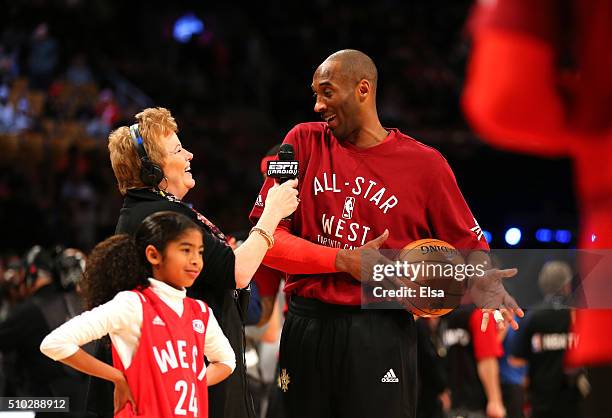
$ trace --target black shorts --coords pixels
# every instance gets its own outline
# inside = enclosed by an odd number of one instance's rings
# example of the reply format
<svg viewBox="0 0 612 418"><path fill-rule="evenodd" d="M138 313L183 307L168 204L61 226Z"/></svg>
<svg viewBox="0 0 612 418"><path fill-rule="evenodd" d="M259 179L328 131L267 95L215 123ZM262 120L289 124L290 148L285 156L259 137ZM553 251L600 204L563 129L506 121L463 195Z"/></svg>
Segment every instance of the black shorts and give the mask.
<svg viewBox="0 0 612 418"><path fill-rule="evenodd" d="M416 330L412 315L406 311L396 310L364 310L360 307L326 304L317 300L293 297L283 329L281 341L279 383L281 387L287 418L379 418L412 418L416 416L417 364Z"/></svg>

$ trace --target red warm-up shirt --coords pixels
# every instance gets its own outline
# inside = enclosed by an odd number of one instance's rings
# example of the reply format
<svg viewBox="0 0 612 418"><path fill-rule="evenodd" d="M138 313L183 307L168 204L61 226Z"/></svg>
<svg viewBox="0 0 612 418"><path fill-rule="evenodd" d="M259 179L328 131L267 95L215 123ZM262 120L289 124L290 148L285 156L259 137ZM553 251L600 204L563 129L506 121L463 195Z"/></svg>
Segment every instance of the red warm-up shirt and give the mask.
<svg viewBox="0 0 612 418"><path fill-rule="evenodd" d="M143 311L143 318L140 342L130 365L126 370L113 346L113 365L124 372L138 409L138 415L134 415L131 405L127 404L116 416L123 418L139 416L147 417L172 418L179 416L207 418L208 414L208 391L204 358L204 345L210 312L204 302L188 298L184 299L185 307L181 318L155 294L149 287L137 292L141 298Z"/></svg>
<svg viewBox="0 0 612 418"><path fill-rule="evenodd" d="M481 331L481 327L483 316L483 311L480 309L474 309L469 320L469 327L474 346L474 356L477 362L489 357L499 358L503 356L503 348L501 343L498 338L497 330L494 322L490 320L484 333Z"/></svg>
<svg viewBox="0 0 612 418"><path fill-rule="evenodd" d="M301 201L290 222L283 222L292 234L323 246L347 249L357 248L388 230L390 234L382 249L399 249L416 240L424 238L437 238L448 242L460 250L488 250L488 246L475 219L461 194L454 176L446 161L438 151L415 140L395 129L389 129L389 135L382 143L364 150L335 138L325 122L299 124L288 133L283 142L293 145L299 165L299 197ZM343 273L290 274L285 292L334 304L357 305L361 303L360 283L347 274ZM267 179L249 217L254 223L261 215L268 189L273 185L273 179Z"/></svg>

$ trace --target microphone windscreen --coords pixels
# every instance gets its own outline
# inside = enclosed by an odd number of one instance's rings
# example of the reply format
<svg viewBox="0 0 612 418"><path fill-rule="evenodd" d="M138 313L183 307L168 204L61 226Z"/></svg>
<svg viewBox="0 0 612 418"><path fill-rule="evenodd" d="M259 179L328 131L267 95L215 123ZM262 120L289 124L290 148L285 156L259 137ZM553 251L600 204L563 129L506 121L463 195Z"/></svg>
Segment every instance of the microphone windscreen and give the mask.
<svg viewBox="0 0 612 418"><path fill-rule="evenodd" d="M282 144L279 149L278 155L278 159L281 161L291 161L295 159L293 146L290 144Z"/></svg>

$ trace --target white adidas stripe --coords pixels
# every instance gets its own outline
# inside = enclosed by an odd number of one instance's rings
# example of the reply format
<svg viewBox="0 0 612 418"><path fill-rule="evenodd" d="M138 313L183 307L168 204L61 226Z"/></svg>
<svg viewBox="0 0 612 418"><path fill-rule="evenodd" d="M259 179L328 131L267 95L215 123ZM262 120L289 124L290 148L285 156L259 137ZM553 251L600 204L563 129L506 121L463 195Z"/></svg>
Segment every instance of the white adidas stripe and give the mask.
<svg viewBox="0 0 612 418"><path fill-rule="evenodd" d="M199 300L196 299L196 301L199 305L202 311L202 312L206 312L206 310L205 305L203 301Z"/></svg>

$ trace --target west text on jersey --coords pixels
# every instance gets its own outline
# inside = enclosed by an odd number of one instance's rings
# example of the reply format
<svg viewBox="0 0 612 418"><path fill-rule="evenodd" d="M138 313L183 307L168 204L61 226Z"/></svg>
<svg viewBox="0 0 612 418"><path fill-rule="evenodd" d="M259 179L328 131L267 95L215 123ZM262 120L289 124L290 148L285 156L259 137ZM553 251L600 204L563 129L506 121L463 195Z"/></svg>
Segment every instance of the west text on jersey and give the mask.
<svg viewBox="0 0 612 418"><path fill-rule="evenodd" d="M368 232L371 228L360 224L356 222L347 223L347 221L334 215L329 215L324 213L322 216L322 229L325 234L341 239L345 239L351 242L360 242L359 246L364 245L367 239Z"/></svg>
<svg viewBox="0 0 612 418"><path fill-rule="evenodd" d="M172 341L174 340L167 340L165 347L152 346L153 353L157 364L162 374L180 367L184 369L188 369L191 368L194 373L197 373L198 347L193 344L189 350L186 341L182 340ZM199 375L203 376L205 366L202 361L203 370L200 371ZM202 379L198 376L200 380Z"/></svg>

